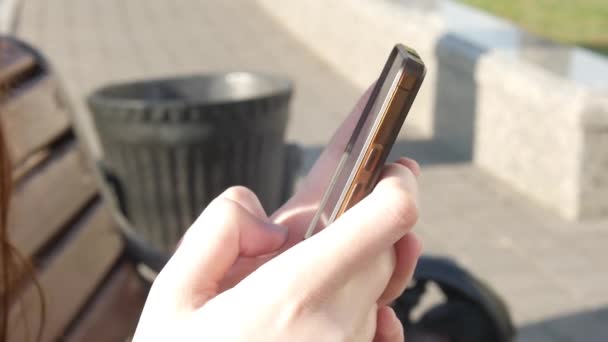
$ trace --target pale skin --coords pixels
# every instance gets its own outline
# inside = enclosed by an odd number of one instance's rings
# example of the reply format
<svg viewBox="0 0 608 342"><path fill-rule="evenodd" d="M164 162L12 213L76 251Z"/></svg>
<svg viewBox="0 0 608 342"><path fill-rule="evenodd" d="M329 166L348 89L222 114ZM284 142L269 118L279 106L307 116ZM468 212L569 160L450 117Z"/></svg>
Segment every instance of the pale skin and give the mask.
<svg viewBox="0 0 608 342"><path fill-rule="evenodd" d="M404 341L403 330L389 304L402 293L411 277L421 250L421 242L411 231L418 218L417 181L420 169L416 162L405 157L384 166L379 182L372 193L326 228L309 239L302 241L303 235L367 99L368 91L338 130L296 194L279 210L268 217L256 196L244 187L231 187L212 202L189 229L171 259L158 276L152 287L134 337L134 341L170 340L175 341L368 341L383 342Z"/></svg>

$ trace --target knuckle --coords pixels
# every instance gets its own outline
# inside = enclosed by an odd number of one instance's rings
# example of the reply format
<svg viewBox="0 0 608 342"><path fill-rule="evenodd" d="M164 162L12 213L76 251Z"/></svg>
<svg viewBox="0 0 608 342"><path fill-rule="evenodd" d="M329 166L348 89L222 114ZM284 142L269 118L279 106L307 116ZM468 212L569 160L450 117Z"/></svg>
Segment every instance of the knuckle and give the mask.
<svg viewBox="0 0 608 342"><path fill-rule="evenodd" d="M225 190L221 196L232 200L238 202L242 201L246 201L257 200L257 196L253 192L253 191L246 187L238 185L239 186L232 186Z"/></svg>
<svg viewBox="0 0 608 342"><path fill-rule="evenodd" d="M315 340L326 341L332 341L341 342L352 341L353 337L350 333L350 329L348 329L342 324L338 324L329 320L325 320L317 321L316 317L328 315L328 309L325 305L320 307L313 296L304 295L295 296L291 296L289 302L284 303L278 324L285 328L285 330L292 330L296 327L301 326L300 322L314 319L317 323L315 332L309 336L315 336Z"/></svg>
<svg viewBox="0 0 608 342"><path fill-rule="evenodd" d="M385 182L381 183L382 198L384 198L383 208L388 219L392 221L397 226L401 228L404 227L410 228L418 221L419 215L419 211L417 202L414 196L396 179L387 179Z"/></svg>
<svg viewBox="0 0 608 342"><path fill-rule="evenodd" d="M232 200L228 198L222 197L220 197L211 203L210 208L213 213L218 214L229 214L235 211L236 209L236 203Z"/></svg>
<svg viewBox="0 0 608 342"><path fill-rule="evenodd" d="M200 226L204 224L206 226L214 226L218 225L222 226L229 225L236 220L240 215L239 205L234 201L227 198L219 197L211 203L199 218L196 220L195 225Z"/></svg>
<svg viewBox="0 0 608 342"><path fill-rule="evenodd" d="M182 244L191 239L193 235L197 236L207 230L207 228L212 227L231 219L236 216L238 209L237 204L229 199L220 196L212 201L197 218L184 235L182 239Z"/></svg>
<svg viewBox="0 0 608 342"><path fill-rule="evenodd" d="M321 295L318 290L314 290L310 291L310 289L302 291L302 289L299 291L295 291L291 293L291 298L290 305L287 305L286 308L288 313L287 317L294 319L299 319L306 316L310 315L317 310L317 304L321 299Z"/></svg>

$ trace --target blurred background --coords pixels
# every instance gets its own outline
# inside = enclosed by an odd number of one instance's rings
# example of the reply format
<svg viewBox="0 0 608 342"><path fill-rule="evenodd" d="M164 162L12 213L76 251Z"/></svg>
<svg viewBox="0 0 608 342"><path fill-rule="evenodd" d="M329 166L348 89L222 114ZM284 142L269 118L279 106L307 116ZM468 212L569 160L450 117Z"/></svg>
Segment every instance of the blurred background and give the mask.
<svg viewBox="0 0 608 342"><path fill-rule="evenodd" d="M484 282L506 303L517 331L517 341L608 341L608 267L605 261L608 240L608 2L601 0L461 0L319 0L297 1L261 0L216 1L210 0L0 0L2 30L31 44L51 61L72 106L77 134L93 164L111 159L85 99L101 86L147 79L161 79L233 71L246 71L275 76L287 82L273 89L290 89L289 114L279 138L297 151L289 168L295 182L304 175L364 90L376 79L394 43L402 43L416 49L428 67L427 76L391 156L410 155L421 163L421 218L416 230L423 240L426 255L447 257Z"/></svg>
<svg viewBox="0 0 608 342"><path fill-rule="evenodd" d="M604 55L608 54L608 45L606 35L607 30L606 23L607 4L603 1L592 0L575 2L558 1L495 1L473 0L463 0L464 3L477 7L495 15L510 20L524 30L549 38L561 43L570 44L588 48Z"/></svg>

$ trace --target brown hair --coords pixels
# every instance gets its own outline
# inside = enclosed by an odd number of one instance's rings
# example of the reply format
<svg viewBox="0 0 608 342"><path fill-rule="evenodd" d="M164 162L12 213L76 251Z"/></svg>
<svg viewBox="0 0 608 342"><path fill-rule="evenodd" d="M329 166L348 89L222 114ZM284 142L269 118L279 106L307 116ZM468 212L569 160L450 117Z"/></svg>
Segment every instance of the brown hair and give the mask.
<svg viewBox="0 0 608 342"><path fill-rule="evenodd" d="M9 319L12 303L16 294L16 288L24 274L32 278L39 296L41 306L40 317L40 325L36 334L36 341L41 341L45 318L45 303L41 286L34 276L34 268L31 262L21 254L17 250L10 242L8 231L9 206L12 190L12 166L3 130L0 124L0 342L8 341L9 325ZM0 104L3 98L0 95Z"/></svg>
<svg viewBox="0 0 608 342"><path fill-rule="evenodd" d="M2 278L0 297L0 341L7 341L9 306L9 298L12 292L10 288L12 273L12 247L8 240L7 226L8 224L8 206L11 190L11 169L9 160L4 142L4 138L2 129L0 129L0 265L0 275Z"/></svg>

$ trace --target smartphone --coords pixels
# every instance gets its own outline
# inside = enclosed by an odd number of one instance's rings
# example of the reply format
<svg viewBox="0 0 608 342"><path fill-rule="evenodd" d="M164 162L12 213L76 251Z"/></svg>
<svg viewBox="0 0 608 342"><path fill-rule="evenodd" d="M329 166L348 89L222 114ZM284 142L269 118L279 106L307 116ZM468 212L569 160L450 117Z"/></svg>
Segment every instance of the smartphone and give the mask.
<svg viewBox="0 0 608 342"><path fill-rule="evenodd" d="M303 238L308 238L316 231L330 224L341 215L371 192L376 184L382 168L405 120L423 81L426 71L425 65L414 50L401 44L397 44L392 50L378 80L373 88L368 101L341 157L327 189L311 222Z"/></svg>

